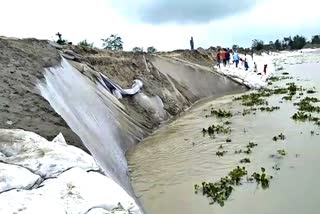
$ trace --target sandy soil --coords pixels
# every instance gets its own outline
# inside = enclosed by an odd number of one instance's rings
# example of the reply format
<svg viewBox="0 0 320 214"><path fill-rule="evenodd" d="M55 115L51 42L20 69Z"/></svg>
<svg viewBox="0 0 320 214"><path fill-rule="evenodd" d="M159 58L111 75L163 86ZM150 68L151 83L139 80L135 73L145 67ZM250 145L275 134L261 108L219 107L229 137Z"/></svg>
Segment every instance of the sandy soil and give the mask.
<svg viewBox="0 0 320 214"><path fill-rule="evenodd" d="M48 41L41 41L33 39L27 39L23 40L0 38L0 128L8 128L13 129L17 128L32 131L50 140L61 132L69 143L75 145L84 149L78 136L72 132L68 126L60 116L54 111L46 100L41 97L36 89L37 80L43 78L43 68L59 65L60 57L56 49L49 45Z"/></svg>

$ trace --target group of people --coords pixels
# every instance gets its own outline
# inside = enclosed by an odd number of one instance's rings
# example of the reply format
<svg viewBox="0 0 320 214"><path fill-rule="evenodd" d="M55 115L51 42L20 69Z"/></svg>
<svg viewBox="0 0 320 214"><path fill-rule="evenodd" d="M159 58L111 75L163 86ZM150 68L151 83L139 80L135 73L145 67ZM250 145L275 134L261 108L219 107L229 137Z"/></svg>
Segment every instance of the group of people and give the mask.
<svg viewBox="0 0 320 214"><path fill-rule="evenodd" d="M248 60L247 55L245 52L244 57L240 57L239 53L235 50L233 50L228 48L224 48L222 49L218 49L216 56L217 65L220 69L221 63L222 63L224 67L229 66L231 65L229 64L234 64L236 68L240 68L239 67L240 62L241 64L246 71L250 70L249 69L249 63ZM250 65L251 66L253 66L253 71L258 73L258 74L261 74L261 72L259 73L258 70L256 62ZM190 42L190 47L193 52L194 49L194 41L193 37L191 37ZM266 74L267 70L267 64L264 64L263 71L264 74ZM253 61L253 51L252 49L250 54L252 59Z"/></svg>
<svg viewBox="0 0 320 214"><path fill-rule="evenodd" d="M216 55L217 65L220 69L221 62L222 62L224 67L229 66L229 65L234 63L237 69L238 67L240 62L242 62L246 71L247 70L249 69L248 59L247 61L246 53L244 58L240 58L239 53L238 55L237 51L234 51L228 48L225 48L221 50L219 49Z"/></svg>

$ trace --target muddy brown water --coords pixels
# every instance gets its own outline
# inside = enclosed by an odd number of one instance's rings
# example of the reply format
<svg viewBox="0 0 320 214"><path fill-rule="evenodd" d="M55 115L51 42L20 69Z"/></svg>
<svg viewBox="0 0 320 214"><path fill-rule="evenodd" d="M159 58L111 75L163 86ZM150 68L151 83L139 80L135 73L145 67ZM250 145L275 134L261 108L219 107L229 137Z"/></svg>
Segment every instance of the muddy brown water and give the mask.
<svg viewBox="0 0 320 214"><path fill-rule="evenodd" d="M275 95L268 98L269 106L279 106L280 110L269 113L257 111L256 115L242 115L243 106L237 101L233 101L233 96L228 96L207 102L191 110L181 118L163 127L139 145L128 157L132 183L136 193L147 213L156 214L176 214L235 213L239 214L256 213L270 214L275 213L317 213L320 208L318 179L320 175L320 135L320 128L312 123L304 123L292 121L291 117L297 110L293 103L299 101L298 95L294 96L293 101L284 101L280 103L283 95ZM244 181L242 186L237 186L223 208L216 204L209 205L210 200L201 194L194 194L194 184L200 184L204 181L209 182L217 181L238 165L247 167L248 173L259 172L261 167L265 167L268 175L274 176L268 189L264 190L256 184ZM289 72L293 79L280 81L272 85L284 85L288 82L293 82L306 88L316 87L320 91L320 63L309 63L308 64L288 65L284 71L279 71L279 76L283 72ZM220 124L227 120L231 122L232 133L228 135L217 134L216 138L204 137L201 130L213 124ZM231 119L217 119L213 117L205 118L210 108L230 110L234 115ZM235 150L244 149L250 140L258 144L251 155L235 154ZM269 155L276 154L279 149L285 149L287 155L280 158L273 158ZM281 133L286 136L286 140L282 142L274 142L271 138ZM221 143L228 153L222 157L215 156ZM247 157L251 159L251 164L239 164L240 160ZM320 93L309 95L305 93L303 97L307 96L320 98ZM279 172L271 168L275 165L279 167ZM226 138L231 138L232 142L226 144ZM311 131L315 131L315 135L311 136Z"/></svg>

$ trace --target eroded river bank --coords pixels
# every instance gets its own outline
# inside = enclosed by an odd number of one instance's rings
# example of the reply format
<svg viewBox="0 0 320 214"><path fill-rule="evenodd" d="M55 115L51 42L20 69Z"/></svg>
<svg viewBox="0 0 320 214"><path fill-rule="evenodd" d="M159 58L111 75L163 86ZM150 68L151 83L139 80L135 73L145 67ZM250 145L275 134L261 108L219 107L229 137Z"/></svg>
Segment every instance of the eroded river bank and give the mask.
<svg viewBox="0 0 320 214"><path fill-rule="evenodd" d="M320 117L316 110L320 102L311 102L316 111L310 112L310 108L304 108L304 114L296 120L292 118L301 106L294 105L307 97L320 99L320 65L318 61L319 53L311 53L307 55L287 57L276 61L284 68L277 71L276 78L270 79L270 85L262 97L261 92L249 92L245 94L260 93L258 98L264 100L262 105L256 100L248 106L243 105L244 100L234 100L243 94L227 96L208 102L194 108L177 120L163 127L139 144L135 150L128 155L129 166L133 185L137 195L148 213L156 214L165 213L236 213L270 213L313 213L320 208L317 198L318 193L317 180L320 171L320 167L317 163L320 159L319 153L320 149L320 129L315 120ZM201 189L195 194L194 185L204 182L217 182L238 166L245 166L247 173L241 180L241 185L235 185L231 195L222 207L217 203L209 205L213 198L203 196ZM268 175L274 177L270 179L269 188L264 188L259 184L248 179L255 172L260 172L261 168L265 168ZM231 111L232 117L219 117L215 114L211 114L211 110ZM219 124L226 129L230 127L231 131L220 132L215 129ZM210 136L207 129L213 125L215 133ZM246 152L250 142L258 145L250 148L251 152ZM251 163L239 163L245 159L249 159ZM306 114L305 122L301 121ZM207 132L203 133L204 128Z"/></svg>

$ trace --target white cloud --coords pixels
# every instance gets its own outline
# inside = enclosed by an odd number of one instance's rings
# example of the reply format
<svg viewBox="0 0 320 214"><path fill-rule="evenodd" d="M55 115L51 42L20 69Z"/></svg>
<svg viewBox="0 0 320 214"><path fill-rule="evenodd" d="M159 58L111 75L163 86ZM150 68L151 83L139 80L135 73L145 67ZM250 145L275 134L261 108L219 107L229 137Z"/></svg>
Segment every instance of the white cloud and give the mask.
<svg viewBox="0 0 320 214"><path fill-rule="evenodd" d="M231 14L236 14L247 11L256 5L255 4L263 0L238 0L233 3L222 0L199 0L195 1L187 0L139 0L132 1L124 0L113 0L113 3L118 6L119 11L126 15L139 19L147 23L155 24L168 23L207 23L213 20L217 20L228 16Z"/></svg>

